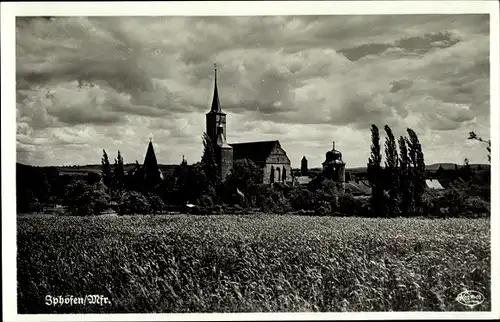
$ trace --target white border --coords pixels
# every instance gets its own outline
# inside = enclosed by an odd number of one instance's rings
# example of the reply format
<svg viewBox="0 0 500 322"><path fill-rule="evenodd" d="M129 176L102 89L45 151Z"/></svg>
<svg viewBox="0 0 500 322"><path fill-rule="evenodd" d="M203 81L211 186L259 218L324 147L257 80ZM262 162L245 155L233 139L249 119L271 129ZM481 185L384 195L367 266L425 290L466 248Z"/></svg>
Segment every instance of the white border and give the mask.
<svg viewBox="0 0 500 322"><path fill-rule="evenodd" d="M499 195L499 103L499 6L497 1L347 1L340 2L328 1L291 1L240 2L147 2L93 2L81 2L65 3L59 2L1 3L1 81L2 169L2 247L3 309L5 321L96 321L183 320L187 321L202 320L303 320L350 319L354 320L369 319L455 319L500 318L499 287L500 270L498 257L492 254L500 254L500 235L498 231L500 224L498 198L493 197ZM256 313L234 314L123 314L17 315L16 256L15 165L16 154L15 71L15 16L110 16L187 15L191 16L204 15L244 15L357 14L437 14L490 13L491 126L492 154L492 205L491 228L492 270L491 274L492 312L384 312L348 313Z"/></svg>

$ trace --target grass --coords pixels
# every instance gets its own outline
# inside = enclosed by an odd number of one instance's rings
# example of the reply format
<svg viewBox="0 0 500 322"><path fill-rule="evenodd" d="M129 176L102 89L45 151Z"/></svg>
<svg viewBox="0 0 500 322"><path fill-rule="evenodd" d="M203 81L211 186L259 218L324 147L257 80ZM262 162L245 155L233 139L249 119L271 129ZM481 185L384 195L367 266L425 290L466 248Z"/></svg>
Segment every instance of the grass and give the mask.
<svg viewBox="0 0 500 322"><path fill-rule="evenodd" d="M260 215L252 216L199 216L178 215L174 216L77 217L18 217L18 313L123 312L150 313L189 312L373 311L464 311L471 310L454 300L461 291L469 290L480 291L487 299L473 310L489 311L491 307L490 296L490 228L488 219L449 219L445 220L344 218ZM111 305L48 306L44 304L47 294L82 296L91 294L104 295L112 301Z"/></svg>

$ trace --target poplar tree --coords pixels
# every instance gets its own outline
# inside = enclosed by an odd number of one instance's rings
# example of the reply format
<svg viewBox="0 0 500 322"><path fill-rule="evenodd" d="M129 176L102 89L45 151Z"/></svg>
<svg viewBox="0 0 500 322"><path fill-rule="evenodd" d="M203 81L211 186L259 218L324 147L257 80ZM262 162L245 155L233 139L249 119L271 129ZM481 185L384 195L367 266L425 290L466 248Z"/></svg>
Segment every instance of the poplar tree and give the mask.
<svg viewBox="0 0 500 322"><path fill-rule="evenodd" d="M102 174L103 182L109 190L111 187L113 178L112 176L111 167L110 165L108 156L105 150L103 148L103 156L101 161L102 167Z"/></svg>
<svg viewBox="0 0 500 322"><path fill-rule="evenodd" d="M412 129L408 128L407 130L409 138L408 140L409 144L409 153L411 162L412 172L412 179L414 187L413 192L413 200L417 211L421 211L422 200L422 196L425 190L425 165L423 151L417 135Z"/></svg>
<svg viewBox="0 0 500 322"><path fill-rule="evenodd" d="M117 188L120 189L124 187L124 177L125 179L124 166L123 159L120 152L118 150L117 159L115 159L115 166L114 173L115 183Z"/></svg>
<svg viewBox="0 0 500 322"><path fill-rule="evenodd" d="M384 201L383 182L381 164L382 158L381 154L380 139L379 130L377 126L373 124L371 127L371 152L367 168L369 183L370 183L372 196L371 195L372 210L374 213L374 215L380 215L385 213L384 205Z"/></svg>
<svg viewBox="0 0 500 322"><path fill-rule="evenodd" d="M400 185L399 180L398 165L399 161L396 140L391 129L388 125L385 125L384 129L387 135L385 142L385 153L386 157L384 174L385 172L385 179L386 187L388 191L389 197L387 204L389 214L394 215L399 213L399 206Z"/></svg>
<svg viewBox="0 0 500 322"><path fill-rule="evenodd" d="M398 171L399 173L400 195L400 204L399 206L402 216L408 216L408 215L413 207L412 203L413 193L413 183L411 179L411 160L410 160L406 143L407 141L405 137L401 136L398 141L400 154L399 159L399 167Z"/></svg>

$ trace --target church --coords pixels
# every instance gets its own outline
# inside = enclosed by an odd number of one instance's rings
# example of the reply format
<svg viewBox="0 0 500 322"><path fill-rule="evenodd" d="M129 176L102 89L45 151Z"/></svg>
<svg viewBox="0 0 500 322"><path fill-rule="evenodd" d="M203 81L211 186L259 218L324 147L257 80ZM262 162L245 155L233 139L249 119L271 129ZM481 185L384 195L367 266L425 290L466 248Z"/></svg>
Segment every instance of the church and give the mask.
<svg viewBox="0 0 500 322"><path fill-rule="evenodd" d="M217 84L217 70L215 66L214 90L212 102L210 110L206 115L206 132L212 142L216 156L216 161L218 168L218 172L223 181L231 171L235 160L247 159L253 161L257 166L261 168L263 173L262 182L264 183L285 182L289 183L293 182L291 164L290 160L278 140L266 141L258 141L239 143L227 143L226 119L226 115L222 110L220 102ZM150 140L142 168L142 175L147 187L153 187L157 185L163 177L162 171L159 168L151 141Z"/></svg>
<svg viewBox="0 0 500 322"><path fill-rule="evenodd" d="M265 141L257 141L241 143L227 143L227 133L226 128L227 120L226 115L222 110L220 102L217 84L217 69L215 65L214 72L214 89L212 102L210 111L206 115L206 132L214 146L216 154L216 160L220 177L223 179L231 172L233 166L233 162L240 159L247 159L251 160L262 169L263 176L262 183L285 182L292 182L292 175L291 163L285 151L281 146L279 140Z"/></svg>

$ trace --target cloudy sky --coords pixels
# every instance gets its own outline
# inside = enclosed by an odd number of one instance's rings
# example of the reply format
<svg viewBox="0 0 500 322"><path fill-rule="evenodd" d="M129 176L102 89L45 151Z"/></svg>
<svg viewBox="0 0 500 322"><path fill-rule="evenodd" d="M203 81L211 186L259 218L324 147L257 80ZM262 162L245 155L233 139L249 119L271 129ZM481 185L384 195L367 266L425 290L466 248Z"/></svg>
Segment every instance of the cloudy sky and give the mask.
<svg viewBox="0 0 500 322"><path fill-rule="evenodd" d="M334 140L348 167L365 166L369 155L370 124L390 125L397 136L404 135L408 126L416 131L423 145L426 163L444 162L463 163L464 157L475 163L487 163L485 146L467 139L470 129L489 139L490 100L489 93L489 19L487 15L439 15L351 16L330 16L206 17L99 17L16 18L17 162L35 165L99 164L103 148L114 158L119 149L127 162L143 161L149 138L152 137L159 162L165 164L180 163L184 154L189 163L199 161L202 151L201 136L205 128L205 113L209 111L213 90L213 63L217 62L219 92L223 111L227 113L227 136L229 143L263 140L279 140L295 167L299 167L301 158L305 155L311 167L319 167Z"/></svg>

